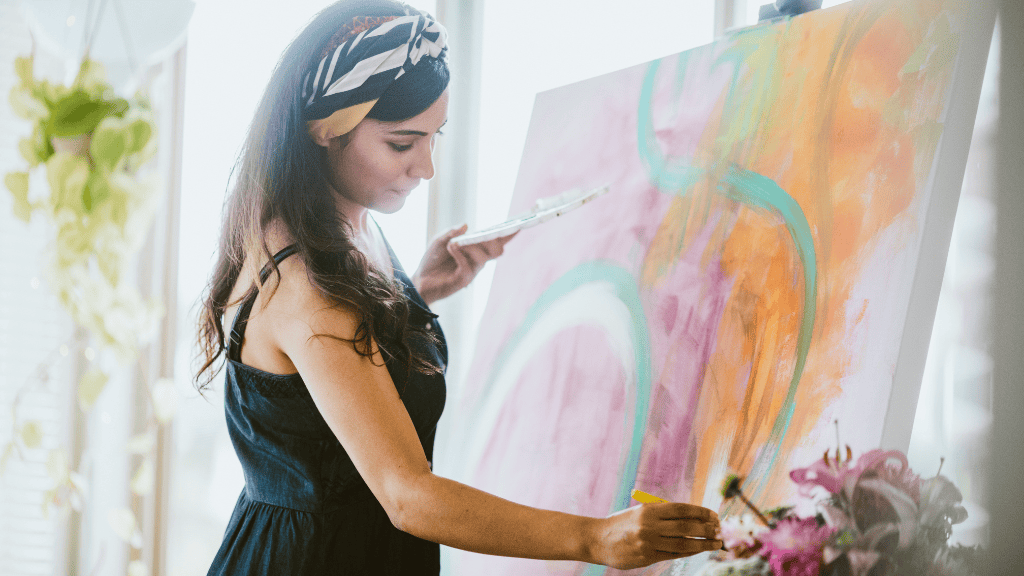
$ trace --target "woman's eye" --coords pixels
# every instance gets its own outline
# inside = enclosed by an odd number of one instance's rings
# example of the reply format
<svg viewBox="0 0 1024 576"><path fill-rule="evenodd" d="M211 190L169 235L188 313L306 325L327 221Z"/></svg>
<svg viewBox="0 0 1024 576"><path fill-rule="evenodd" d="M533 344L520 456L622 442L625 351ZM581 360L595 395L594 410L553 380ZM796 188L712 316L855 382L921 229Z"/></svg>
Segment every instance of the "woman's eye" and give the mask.
<svg viewBox="0 0 1024 576"><path fill-rule="evenodd" d="M412 147L412 145L403 145L395 143L388 143L395 151L400 152L409 151Z"/></svg>

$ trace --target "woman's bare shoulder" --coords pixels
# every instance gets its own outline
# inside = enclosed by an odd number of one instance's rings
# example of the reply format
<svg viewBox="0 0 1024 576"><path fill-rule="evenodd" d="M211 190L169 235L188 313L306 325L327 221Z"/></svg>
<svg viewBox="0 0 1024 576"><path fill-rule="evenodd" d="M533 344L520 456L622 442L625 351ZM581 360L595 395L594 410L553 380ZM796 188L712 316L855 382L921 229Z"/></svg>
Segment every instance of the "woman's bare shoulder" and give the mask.
<svg viewBox="0 0 1024 576"><path fill-rule="evenodd" d="M328 334L350 339L354 336L359 324L359 319L354 309L333 300L318 286L311 279L304 260L300 253L284 259L278 266L279 279L274 289L273 295L267 305L268 319L279 327L276 331L279 338L290 338L303 341L316 334ZM287 344L279 340L282 349L287 349Z"/></svg>

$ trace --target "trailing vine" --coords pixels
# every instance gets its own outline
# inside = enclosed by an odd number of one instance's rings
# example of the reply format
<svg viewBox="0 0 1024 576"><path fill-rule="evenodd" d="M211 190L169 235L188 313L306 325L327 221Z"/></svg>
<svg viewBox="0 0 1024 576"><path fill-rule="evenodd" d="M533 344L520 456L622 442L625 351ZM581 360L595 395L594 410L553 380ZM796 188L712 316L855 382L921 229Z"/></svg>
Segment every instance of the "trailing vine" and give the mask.
<svg viewBox="0 0 1024 576"><path fill-rule="evenodd" d="M139 361L139 349L151 337L164 313L159 303L142 297L129 271L150 227L160 187L159 175L141 169L156 153L155 122L147 100L139 95L129 100L116 95L99 63L85 59L70 87L34 77L32 56L16 58L15 67L19 81L8 96L13 112L32 123L32 133L20 140L18 148L28 168L6 174L3 181L12 195L14 215L25 222L42 217L53 231L44 273L48 284L72 319L101 350L109 350L125 366ZM130 486L133 492L142 496L152 490L155 436L157 428L172 418L175 398L173 384L164 378L148 386L152 402L147 429L129 441L128 453L140 455ZM51 448L46 461L55 486L48 492L42 509L82 509L86 476L74 470L64 449ZM43 433L41 422L19 418L18 401L13 404L12 440L0 449L0 474L12 457L23 457L23 450L41 449ZM107 384L110 374L95 361L96 353L87 347L89 365L76 385L79 408L87 414ZM141 547L141 534L134 516L127 508L107 512L112 529L135 547ZM15 398L31 387L48 381L49 359L25 383ZM43 171L46 185L39 186L32 174ZM135 573L141 568L133 562L128 571Z"/></svg>

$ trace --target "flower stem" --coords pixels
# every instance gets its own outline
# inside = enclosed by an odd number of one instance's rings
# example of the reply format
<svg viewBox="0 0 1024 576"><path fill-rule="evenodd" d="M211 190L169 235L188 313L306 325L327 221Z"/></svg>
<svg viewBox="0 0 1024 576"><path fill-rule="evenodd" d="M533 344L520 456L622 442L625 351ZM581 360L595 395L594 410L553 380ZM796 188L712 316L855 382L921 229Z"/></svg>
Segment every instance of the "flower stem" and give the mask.
<svg viewBox="0 0 1024 576"><path fill-rule="evenodd" d="M756 514L756 515L765 525L770 527L771 525L769 521L751 501L741 492L736 495Z"/></svg>

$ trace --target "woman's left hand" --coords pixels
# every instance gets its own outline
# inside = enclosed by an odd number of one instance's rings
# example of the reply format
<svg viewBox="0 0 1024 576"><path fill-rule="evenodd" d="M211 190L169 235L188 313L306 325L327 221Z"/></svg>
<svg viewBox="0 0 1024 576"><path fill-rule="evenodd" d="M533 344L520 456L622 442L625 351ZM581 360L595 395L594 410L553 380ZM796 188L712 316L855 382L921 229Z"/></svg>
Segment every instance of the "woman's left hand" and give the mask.
<svg viewBox="0 0 1024 576"><path fill-rule="evenodd" d="M447 297L468 285L488 261L501 255L505 246L516 234L492 240L464 246L460 246L450 243L452 239L465 233L468 227L465 223L444 233L432 240L412 280L420 294L428 304Z"/></svg>

